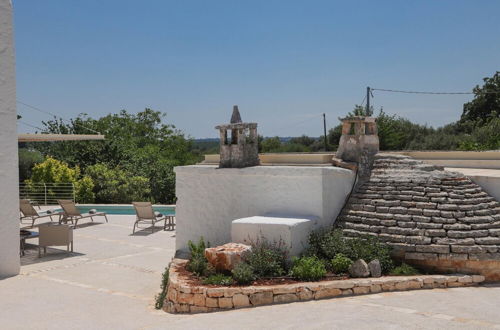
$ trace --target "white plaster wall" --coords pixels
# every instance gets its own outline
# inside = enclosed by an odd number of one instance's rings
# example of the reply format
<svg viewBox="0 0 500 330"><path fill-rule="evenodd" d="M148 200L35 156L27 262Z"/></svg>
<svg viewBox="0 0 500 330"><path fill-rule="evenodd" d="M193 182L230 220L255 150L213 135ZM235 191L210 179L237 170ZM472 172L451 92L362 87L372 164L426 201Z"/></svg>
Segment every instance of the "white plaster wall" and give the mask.
<svg viewBox="0 0 500 330"><path fill-rule="evenodd" d="M176 250L186 250L188 240L198 240L201 235L213 245L228 243L231 239L231 222L236 219L273 213L294 216L315 216L319 218L319 226L331 225L336 218L352 186L354 175L353 171L329 166L325 167L303 166L259 166L240 169L227 168L222 169L209 165L175 167L176 177L176 191L178 199L176 206L177 227L176 232Z"/></svg>
<svg viewBox="0 0 500 330"><path fill-rule="evenodd" d="M468 175L468 176L472 181L478 185L491 196L495 198L496 200L500 202L500 177L473 175Z"/></svg>
<svg viewBox="0 0 500 330"><path fill-rule="evenodd" d="M18 274L20 269L19 248L19 215L18 174L16 112L15 69L13 40L12 7L10 0L0 0L0 188L0 277L12 276Z"/></svg>

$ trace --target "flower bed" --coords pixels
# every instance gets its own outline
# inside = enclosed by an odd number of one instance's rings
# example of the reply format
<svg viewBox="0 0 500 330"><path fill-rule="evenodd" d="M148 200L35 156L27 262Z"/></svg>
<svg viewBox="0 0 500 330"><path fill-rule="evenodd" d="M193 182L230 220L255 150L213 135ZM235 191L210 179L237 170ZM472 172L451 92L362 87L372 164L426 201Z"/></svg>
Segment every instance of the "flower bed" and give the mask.
<svg viewBox="0 0 500 330"><path fill-rule="evenodd" d="M169 280L167 292L163 307L166 312L173 313L192 313L209 312L265 305L322 299L335 297L383 292L388 291L398 291L468 286L476 285L484 281L484 276L478 275L429 275L407 276L388 276L377 278L365 278L341 280L325 280L317 282L300 282L275 285L227 286L219 286L201 285L185 269L188 260L180 259L174 259L169 268Z"/></svg>

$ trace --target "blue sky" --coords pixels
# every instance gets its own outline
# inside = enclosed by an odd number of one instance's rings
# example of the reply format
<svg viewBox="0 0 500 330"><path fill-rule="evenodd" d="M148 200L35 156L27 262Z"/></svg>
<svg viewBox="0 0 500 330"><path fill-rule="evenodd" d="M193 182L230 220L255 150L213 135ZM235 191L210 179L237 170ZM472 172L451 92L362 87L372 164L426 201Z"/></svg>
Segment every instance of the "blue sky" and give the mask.
<svg viewBox="0 0 500 330"><path fill-rule="evenodd" d="M84 112L95 118L124 108L134 113L148 107L168 113L167 120L192 137L218 137L214 125L229 121L233 103L239 105L243 120L259 122L259 133L268 136L321 135L322 131L321 113L326 113L328 127L336 125L339 117L344 115L363 100L366 86L394 89L434 91L469 91L485 77L500 69L500 1L490 0L466 1L289 1L257 0L248 1L84 0L14 0L18 100L69 118ZM376 109L382 106L387 113L398 114L420 123L438 126L458 119L469 96L427 96L375 92L373 102ZM36 126L50 117L18 104L18 111L26 122ZM32 131L30 127L19 125L19 131Z"/></svg>

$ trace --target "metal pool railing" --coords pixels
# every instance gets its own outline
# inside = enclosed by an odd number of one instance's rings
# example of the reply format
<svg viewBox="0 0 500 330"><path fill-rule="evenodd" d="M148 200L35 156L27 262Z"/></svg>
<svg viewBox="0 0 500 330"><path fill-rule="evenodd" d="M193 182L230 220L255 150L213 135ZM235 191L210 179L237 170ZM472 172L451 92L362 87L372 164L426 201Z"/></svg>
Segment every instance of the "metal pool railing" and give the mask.
<svg viewBox="0 0 500 330"><path fill-rule="evenodd" d="M20 199L28 199L35 202L39 204L47 205L56 204L58 199L69 199L75 201L75 188L73 183L19 183L19 195Z"/></svg>

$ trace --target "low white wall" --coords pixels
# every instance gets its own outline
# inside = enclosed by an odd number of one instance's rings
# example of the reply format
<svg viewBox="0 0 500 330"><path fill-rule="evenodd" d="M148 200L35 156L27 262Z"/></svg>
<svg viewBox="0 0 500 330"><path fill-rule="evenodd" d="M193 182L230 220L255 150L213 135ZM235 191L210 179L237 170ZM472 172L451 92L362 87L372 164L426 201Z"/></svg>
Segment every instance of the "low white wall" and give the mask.
<svg viewBox="0 0 500 330"><path fill-rule="evenodd" d="M498 201L500 201L500 177L477 176L469 176L472 181L479 185L483 189L490 195L496 199Z"/></svg>
<svg viewBox="0 0 500 330"><path fill-rule="evenodd" d="M380 151L406 155L431 164L449 167L472 168L500 169L500 151L401 151L397 152L391 151ZM310 164L330 164L335 154L333 151L328 153L269 153L259 154L260 160L262 165L275 165L284 164L289 165ZM212 154L206 155L202 164L219 164L219 154Z"/></svg>
<svg viewBox="0 0 500 330"><path fill-rule="evenodd" d="M500 169L500 151L403 151L394 153L403 154L425 162L430 164L448 167L473 168L494 169Z"/></svg>
<svg viewBox="0 0 500 330"><path fill-rule="evenodd" d="M19 246L19 214L18 175L16 113L16 100L13 35L12 14L12 6L10 0L0 0L0 188L0 277L12 276L18 274L20 269Z"/></svg>
<svg viewBox="0 0 500 330"><path fill-rule="evenodd" d="M231 222L236 219L272 213L299 216L315 216L319 218L319 226L331 225L339 213L352 186L355 174L349 170L330 166L320 167L290 166L259 166L240 169L225 168L221 169L211 165L195 165L175 167L176 177L176 192L178 200L176 207L176 249L186 251L188 240L197 240L202 236L213 246L226 243L231 240Z"/></svg>

